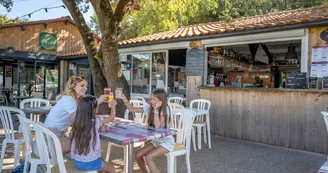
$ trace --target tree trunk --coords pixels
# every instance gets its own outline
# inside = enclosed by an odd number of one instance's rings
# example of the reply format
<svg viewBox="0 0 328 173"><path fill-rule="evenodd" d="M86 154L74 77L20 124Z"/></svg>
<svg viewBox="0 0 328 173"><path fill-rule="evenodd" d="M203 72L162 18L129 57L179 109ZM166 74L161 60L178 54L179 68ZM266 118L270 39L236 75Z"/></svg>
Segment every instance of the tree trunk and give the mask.
<svg viewBox="0 0 328 173"><path fill-rule="evenodd" d="M98 97L102 94L103 94L103 88L107 87L107 83L102 71L99 62L95 58L96 52L97 54L96 44L91 30L86 23L80 10L77 5L75 1L67 0L63 0L63 2L69 11L81 35L83 39L85 47L87 52L88 58L89 61L92 74L93 82L93 86L95 95Z"/></svg>

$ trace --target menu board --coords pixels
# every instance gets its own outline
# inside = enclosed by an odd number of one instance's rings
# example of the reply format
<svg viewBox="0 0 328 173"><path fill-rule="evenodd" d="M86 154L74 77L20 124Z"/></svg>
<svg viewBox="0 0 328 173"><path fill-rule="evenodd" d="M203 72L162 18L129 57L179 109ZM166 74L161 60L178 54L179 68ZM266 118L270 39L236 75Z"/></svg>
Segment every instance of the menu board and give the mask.
<svg viewBox="0 0 328 173"><path fill-rule="evenodd" d="M287 73L286 76L286 88L294 88L295 87L296 73Z"/></svg>
<svg viewBox="0 0 328 173"><path fill-rule="evenodd" d="M286 87L289 88L302 89L306 89L307 87L306 82L307 84L306 73L287 73L286 78Z"/></svg>
<svg viewBox="0 0 328 173"><path fill-rule="evenodd" d="M322 84L322 89L328 89L328 77L323 77Z"/></svg>
<svg viewBox="0 0 328 173"><path fill-rule="evenodd" d="M204 52L202 49L194 48L193 49L187 50L186 57L186 75L189 76L203 76L204 72Z"/></svg>
<svg viewBox="0 0 328 173"><path fill-rule="evenodd" d="M309 89L317 89L318 87L318 81L317 77L309 77L309 81L308 86Z"/></svg>

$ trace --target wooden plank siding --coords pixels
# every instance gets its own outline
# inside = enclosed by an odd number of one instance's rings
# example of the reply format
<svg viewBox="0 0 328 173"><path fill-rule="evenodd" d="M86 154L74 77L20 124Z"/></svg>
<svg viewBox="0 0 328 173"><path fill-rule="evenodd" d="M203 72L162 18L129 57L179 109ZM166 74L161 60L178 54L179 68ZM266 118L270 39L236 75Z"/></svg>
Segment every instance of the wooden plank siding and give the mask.
<svg viewBox="0 0 328 173"><path fill-rule="evenodd" d="M242 90L230 88L221 89L219 88L200 88L200 98L210 100L212 104L210 112L211 132L213 135L217 135L267 144L297 149L320 153L328 153L328 135L323 118L320 112L328 110L328 92L287 91L277 90Z"/></svg>
<svg viewBox="0 0 328 173"><path fill-rule="evenodd" d="M84 44L81 36L76 26L69 22L66 25L64 21L57 21L59 22L48 23L47 29L43 24L24 25L24 32L20 26L4 28L0 28L0 48L4 49L10 46L14 46L16 50L22 51L44 53L61 55L84 50ZM57 50L53 51L41 50L39 47L39 32L47 32L52 34L56 34L57 40Z"/></svg>

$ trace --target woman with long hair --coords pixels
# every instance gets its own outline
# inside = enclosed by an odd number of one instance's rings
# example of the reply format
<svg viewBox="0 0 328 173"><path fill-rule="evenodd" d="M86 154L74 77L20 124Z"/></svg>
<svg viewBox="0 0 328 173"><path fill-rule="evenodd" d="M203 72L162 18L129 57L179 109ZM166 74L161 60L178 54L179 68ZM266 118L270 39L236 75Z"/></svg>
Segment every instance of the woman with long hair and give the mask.
<svg viewBox="0 0 328 173"><path fill-rule="evenodd" d="M70 125L74 122L78 103L78 99L86 94L88 83L86 79L82 76L78 75L73 75L68 81L65 88L64 92L55 105L51 110L48 115L44 123L44 125L56 134L60 140L62 146L62 150L65 157L71 158L70 151L70 142L69 138L64 135L67 131ZM100 96L98 100L98 105L104 101L104 97Z"/></svg>
<svg viewBox="0 0 328 173"><path fill-rule="evenodd" d="M157 89L152 92L151 99L151 105L147 105L143 108L137 108L132 106L127 99L122 93L121 98L123 99L124 103L130 112L146 113L148 116L148 125L153 126L156 128L167 127L166 121L168 116L167 111L167 92L163 89ZM143 173L147 173L146 163L151 173L156 173L158 172L155 162L154 164L154 159L159 156L165 155L165 154L173 150L175 145L174 136L168 136L157 139L153 139L152 142L140 149L135 153L135 157L138 164L142 172Z"/></svg>

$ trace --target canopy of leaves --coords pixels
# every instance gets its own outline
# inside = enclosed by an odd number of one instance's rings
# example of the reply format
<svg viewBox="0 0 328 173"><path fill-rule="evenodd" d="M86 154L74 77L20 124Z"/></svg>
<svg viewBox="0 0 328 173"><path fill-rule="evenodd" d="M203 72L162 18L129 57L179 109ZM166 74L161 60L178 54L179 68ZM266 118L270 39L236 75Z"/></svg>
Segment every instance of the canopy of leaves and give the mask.
<svg viewBox="0 0 328 173"><path fill-rule="evenodd" d="M322 5L328 5L328 0L139 0L141 10L125 15L124 19L121 26L121 33L119 36L118 40L121 40L148 35L155 33L171 30L183 26L202 23L206 23L214 21L228 21L235 18L258 15L273 12L303 8L305 8ZM90 23L93 29L99 34L99 28L97 23L97 16L92 16Z"/></svg>

